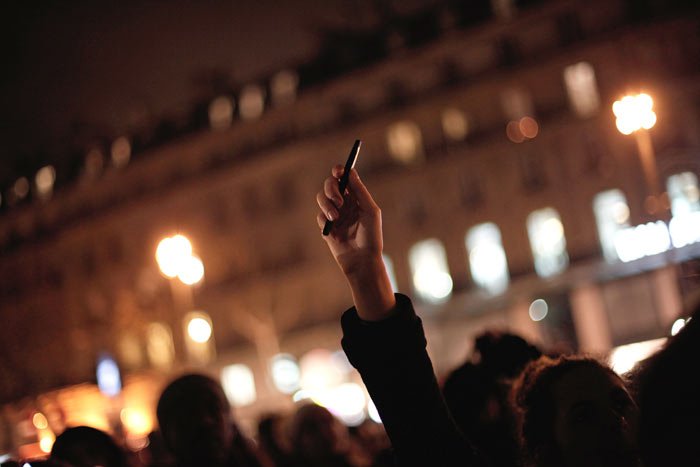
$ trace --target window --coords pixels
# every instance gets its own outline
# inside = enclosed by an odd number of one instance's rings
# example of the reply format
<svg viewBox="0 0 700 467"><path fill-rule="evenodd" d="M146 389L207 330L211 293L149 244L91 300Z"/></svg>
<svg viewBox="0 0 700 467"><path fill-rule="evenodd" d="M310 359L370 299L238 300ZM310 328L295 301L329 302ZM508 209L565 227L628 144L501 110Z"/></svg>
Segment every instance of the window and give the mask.
<svg viewBox="0 0 700 467"><path fill-rule="evenodd" d="M427 239L416 244L409 250L409 262L412 274L412 279L414 288L419 296L427 302L436 303L442 302L448 298L452 292L453 284L448 267L446 253L442 243L436 239Z"/></svg>
<svg viewBox="0 0 700 467"><path fill-rule="evenodd" d="M387 143L390 154L396 160L404 164L413 164L421 162L424 158L424 152L420 128L415 123L408 121L394 123L387 129Z"/></svg>
<svg viewBox="0 0 700 467"><path fill-rule="evenodd" d="M501 293L506 290L509 282L509 274L505 252L503 248L500 230L494 223L484 223L471 228L467 233L465 241L469 257L470 270L474 281L477 285L494 294Z"/></svg>
<svg viewBox="0 0 700 467"><path fill-rule="evenodd" d="M265 104L265 94L263 89L257 85L252 84L244 87L241 92L239 99L239 113L242 119L247 120L253 120L261 117L263 113Z"/></svg>
<svg viewBox="0 0 700 467"><path fill-rule="evenodd" d="M582 118L593 116L598 112L600 105L600 99L596 82L595 72L590 63L584 62L580 62L566 67L564 71L564 79L570 103L573 109L578 116Z"/></svg>
<svg viewBox="0 0 700 467"><path fill-rule="evenodd" d="M131 158L132 149L130 140L126 136L121 136L114 140L111 146L111 157L112 165L116 168L123 168L128 164Z"/></svg>
<svg viewBox="0 0 700 467"><path fill-rule="evenodd" d="M467 137L469 130L469 122L467 117L463 111L455 108L447 108L442 113L441 122L444 135L448 141L462 141Z"/></svg>
<svg viewBox="0 0 700 467"><path fill-rule="evenodd" d="M277 354L272 359L270 363L270 371L274 385L281 392L288 394L294 393L300 386L300 376L301 378L300 368L295 358L289 354Z"/></svg>
<svg viewBox="0 0 700 467"><path fill-rule="evenodd" d="M279 105L291 102L293 101L296 95L299 82L299 77L297 73L291 70L282 70L273 77L270 84L272 98L274 105Z"/></svg>
<svg viewBox="0 0 700 467"><path fill-rule="evenodd" d="M251 404L256 400L257 396L254 376L252 370L247 366L243 364L234 364L222 368L221 380L224 391L229 401L232 405L237 407L244 406Z"/></svg>
<svg viewBox="0 0 700 467"><path fill-rule="evenodd" d="M538 275L544 277L549 277L562 271L568 266L569 260L566 248L566 244L563 227L559 215L555 209L549 207L532 212L527 219L527 229L531 247L535 263L535 269Z"/></svg>
<svg viewBox="0 0 700 467"><path fill-rule="evenodd" d="M210 126L214 129L224 129L229 127L232 123L234 106L232 100L227 96L219 96L210 103L208 111Z"/></svg>
<svg viewBox="0 0 700 467"><path fill-rule="evenodd" d="M172 366L175 354L174 350L172 333L167 325L162 323L151 323L147 329L147 354L152 366L162 370L167 370Z"/></svg>
<svg viewBox="0 0 700 467"><path fill-rule="evenodd" d="M35 182L36 194L40 199L45 200L51 197L53 190L56 177L56 172L53 166L48 165L43 167L36 173Z"/></svg>
<svg viewBox="0 0 700 467"><path fill-rule="evenodd" d="M610 262L617 260L618 257L615 246L615 240L619 231L626 229L630 226L629 221L630 213L626 198L622 191L618 189L613 189L598 194L594 199L593 204L593 208L596 220L600 242L605 259Z"/></svg>
<svg viewBox="0 0 700 467"><path fill-rule="evenodd" d="M669 177L667 183L667 190L671 204L672 218L669 225L670 234L672 241L674 247L680 247L700 241L700 190L698 186L698 178L693 172L683 172Z"/></svg>

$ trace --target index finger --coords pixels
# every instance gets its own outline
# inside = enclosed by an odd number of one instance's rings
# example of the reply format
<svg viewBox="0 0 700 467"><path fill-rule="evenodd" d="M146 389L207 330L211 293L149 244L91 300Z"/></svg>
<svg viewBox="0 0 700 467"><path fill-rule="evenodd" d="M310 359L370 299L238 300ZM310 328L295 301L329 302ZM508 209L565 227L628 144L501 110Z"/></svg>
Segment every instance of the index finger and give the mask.
<svg viewBox="0 0 700 467"><path fill-rule="evenodd" d="M356 199L361 210L368 211L372 211L379 208L378 207L371 194L360 178L357 170L353 168L350 173L348 188Z"/></svg>

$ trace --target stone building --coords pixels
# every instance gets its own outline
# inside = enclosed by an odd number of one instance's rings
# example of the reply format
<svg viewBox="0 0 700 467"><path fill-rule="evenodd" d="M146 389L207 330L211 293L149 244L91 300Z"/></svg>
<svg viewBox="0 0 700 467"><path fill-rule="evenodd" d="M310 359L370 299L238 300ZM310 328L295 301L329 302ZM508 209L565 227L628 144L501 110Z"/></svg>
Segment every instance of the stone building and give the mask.
<svg viewBox="0 0 700 467"><path fill-rule="evenodd" d="M116 135L113 142L86 148L83 170L72 182L50 193L55 172L7 187L0 219L0 317L0 398L16 404L4 414L11 423L26 415L16 407L19 399L33 408L47 397L60 406L60 388L93 381L98 358L106 352L119 362L127 393L130 381L151 381L138 397L143 408L153 401L164 379L188 367L217 374L231 366L253 375L254 395L237 402L239 417L251 421L260 411L287 408L292 400L273 386L269 360L281 352L298 359L314 349L339 350L339 316L352 299L317 230L315 194L332 165L343 161L355 137L364 141L357 167L384 211L385 250L399 291L412 295L425 322L436 370L441 377L468 356L472 337L486 328L512 329L543 345L607 355L614 347L667 336L696 284L700 248L691 215L674 238L665 226L673 218L700 210L697 181L700 171L700 22L682 2L586 1L565 1L503 3L481 19L464 16L465 6L442 3L414 17L395 18L380 30L341 31L317 60L243 86L230 95L215 96L207 110L209 125L139 150L140 135ZM657 123L650 131L657 175L666 194L650 205L637 136L620 134L610 106L627 93L653 95ZM160 239L178 233L186 234L204 267L204 279L191 287L162 275L154 256ZM193 315L205 321L213 332L195 343L188 329Z"/></svg>

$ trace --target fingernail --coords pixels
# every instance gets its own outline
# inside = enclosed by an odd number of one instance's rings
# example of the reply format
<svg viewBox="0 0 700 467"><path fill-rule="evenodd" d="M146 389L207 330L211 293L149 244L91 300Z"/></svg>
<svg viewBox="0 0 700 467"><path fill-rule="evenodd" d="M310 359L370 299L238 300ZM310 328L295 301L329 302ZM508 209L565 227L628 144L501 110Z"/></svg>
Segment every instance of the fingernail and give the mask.
<svg viewBox="0 0 700 467"><path fill-rule="evenodd" d="M331 211L330 210L327 214L327 216L328 220L333 221L335 220L337 216L335 212Z"/></svg>

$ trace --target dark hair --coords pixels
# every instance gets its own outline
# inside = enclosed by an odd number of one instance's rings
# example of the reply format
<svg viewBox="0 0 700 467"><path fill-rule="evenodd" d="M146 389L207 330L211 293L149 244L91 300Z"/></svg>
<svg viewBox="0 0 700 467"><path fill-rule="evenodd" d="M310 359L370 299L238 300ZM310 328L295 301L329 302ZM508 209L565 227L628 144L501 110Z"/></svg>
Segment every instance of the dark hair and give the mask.
<svg viewBox="0 0 700 467"><path fill-rule="evenodd" d="M66 429L62 434L57 437L51 452L51 459L65 462L76 467L87 467L95 465L103 465L107 467L121 467L127 465L127 458L125 452L109 435L97 429L86 426L79 426Z"/></svg>
<svg viewBox="0 0 700 467"><path fill-rule="evenodd" d="M518 430L524 466L543 466L560 464L559 457L554 431L554 420L556 413L556 407L552 392L554 384L560 380L566 374L575 369L584 368L593 368L619 378L610 368L593 358L578 356L562 356L555 359L544 356L528 364L512 387L511 396L512 402L518 418Z"/></svg>
<svg viewBox="0 0 700 467"><path fill-rule="evenodd" d="M191 401L193 397L210 397L213 401L220 405L222 410L228 410L229 406L224 392L219 383L210 377L202 374L187 374L177 378L168 385L163 391L158 402L156 412L158 421L162 431L163 426L168 424L169 418L182 409L182 405Z"/></svg>

